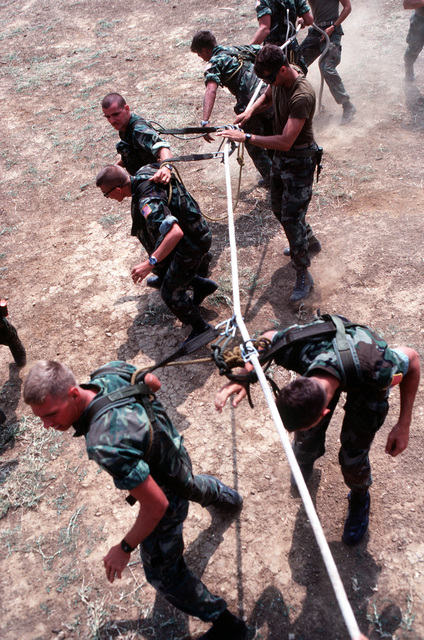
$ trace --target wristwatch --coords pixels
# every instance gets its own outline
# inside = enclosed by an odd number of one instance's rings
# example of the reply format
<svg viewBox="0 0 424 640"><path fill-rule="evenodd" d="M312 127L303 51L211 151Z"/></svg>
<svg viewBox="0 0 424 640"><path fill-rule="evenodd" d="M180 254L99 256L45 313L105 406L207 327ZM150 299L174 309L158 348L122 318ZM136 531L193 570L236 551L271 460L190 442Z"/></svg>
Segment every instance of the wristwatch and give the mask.
<svg viewBox="0 0 424 640"><path fill-rule="evenodd" d="M122 550L126 553L132 553L133 550L134 552L134 548L133 548L123 539L120 544Z"/></svg>
<svg viewBox="0 0 424 640"><path fill-rule="evenodd" d="M209 123L209 121L207 120L202 120L200 124L201 124L201 127L204 127L208 125Z"/></svg>
<svg viewBox="0 0 424 640"><path fill-rule="evenodd" d="M245 142L250 142L252 136L253 135L249 133L245 133Z"/></svg>
<svg viewBox="0 0 424 640"><path fill-rule="evenodd" d="M173 168L171 164L163 164L162 167L164 167L171 171L172 171Z"/></svg>
<svg viewBox="0 0 424 640"><path fill-rule="evenodd" d="M154 256L150 256L148 260L150 265L153 266L155 266L157 264L157 260Z"/></svg>

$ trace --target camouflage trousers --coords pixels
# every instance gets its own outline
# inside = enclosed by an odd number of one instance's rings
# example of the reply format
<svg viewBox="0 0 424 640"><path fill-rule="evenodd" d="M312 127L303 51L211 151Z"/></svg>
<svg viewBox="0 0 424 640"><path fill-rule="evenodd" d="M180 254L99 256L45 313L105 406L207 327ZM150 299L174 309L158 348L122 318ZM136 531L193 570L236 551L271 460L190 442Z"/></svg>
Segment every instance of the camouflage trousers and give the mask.
<svg viewBox="0 0 424 640"><path fill-rule="evenodd" d="M248 153L258 171L264 179L269 179L272 163L273 151L263 149L250 143L246 143L245 146ZM266 113L254 116L243 126L243 130L248 133L264 136L270 136L274 134L273 119L273 114L268 114L269 109Z"/></svg>
<svg viewBox="0 0 424 640"><path fill-rule="evenodd" d="M183 534L183 523L187 516L189 504L187 500L175 495L171 497L168 493L169 506L165 515L156 528L140 545L140 553L147 581L171 604L187 614L195 616L206 622L214 622L227 607L227 603L221 597L213 595L202 582L188 567L183 556L184 547Z"/></svg>
<svg viewBox="0 0 424 640"><path fill-rule="evenodd" d="M282 225L289 242L292 261L294 268L298 270L311 266L308 251L309 238L313 238L313 231L306 219L307 209L312 196L312 189L315 167L315 157L287 157L283 153L276 151L273 160L271 174L271 201L272 211Z"/></svg>
<svg viewBox="0 0 424 640"><path fill-rule="evenodd" d="M161 289L161 295L163 300L167 306L178 319L185 324L194 325L201 317L199 309L193 302L191 297L188 295L187 290L195 277L204 265L209 266L206 264L210 251L204 254L198 253L187 254L182 247L175 250L160 266L155 267L154 271L163 281Z"/></svg>
<svg viewBox="0 0 424 640"><path fill-rule="evenodd" d="M372 484L372 478L369 457L369 451L375 435L384 423L389 407L387 396L386 392L351 391L347 393L347 398L344 408L345 413L340 438L341 445L339 453L339 461L346 485L355 492L361 492ZM330 411L319 424L307 431L296 432L293 447L296 458L301 465L312 463L325 453L325 434L340 396L340 392L333 397L328 407Z"/></svg>
<svg viewBox="0 0 424 640"><path fill-rule="evenodd" d="M341 60L341 34L336 30L330 37L330 44L329 49L326 55L320 63L320 69L326 83L333 97L338 104L343 104L349 101L350 97L346 90L342 81L336 69ZM303 57L308 67L322 54L326 46L326 42L321 40L322 35L312 27L308 32L307 36L300 46Z"/></svg>
<svg viewBox="0 0 424 640"><path fill-rule="evenodd" d="M408 46L405 52L404 57L405 63L408 64L413 65L418 57L424 46L424 18L419 16L414 12L411 17L409 29L406 40Z"/></svg>

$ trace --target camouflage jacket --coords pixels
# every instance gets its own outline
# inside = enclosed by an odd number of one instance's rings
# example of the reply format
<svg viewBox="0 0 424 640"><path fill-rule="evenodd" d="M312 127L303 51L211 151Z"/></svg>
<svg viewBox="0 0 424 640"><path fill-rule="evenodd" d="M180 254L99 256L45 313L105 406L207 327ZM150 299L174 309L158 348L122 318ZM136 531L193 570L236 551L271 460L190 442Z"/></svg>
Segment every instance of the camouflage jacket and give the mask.
<svg viewBox="0 0 424 640"><path fill-rule="evenodd" d="M386 341L369 328L361 325L346 326L346 333L351 336L361 366L363 381L361 389L379 392L401 383L402 377L407 373L409 362L407 356L398 350L389 348ZM321 371L325 371L342 381L341 367L331 338L319 337L287 347L284 347L274 355L274 359L277 364L294 371L304 376L311 376ZM278 333L272 338L274 342L292 327Z"/></svg>
<svg viewBox="0 0 424 640"><path fill-rule="evenodd" d="M169 148L170 146L167 142L161 139L157 132L152 129L147 121L135 114L132 114L126 128L125 132L118 132L121 140L116 146L117 151L121 158L123 165L130 175L134 175L143 166L157 161L159 150L164 147Z"/></svg>
<svg viewBox="0 0 424 640"><path fill-rule="evenodd" d="M155 419L154 430L160 433L161 438L156 438L156 451L146 460L146 455L150 448L151 437L148 416L142 404L130 401L123 406L110 409L89 422L88 415L91 403L74 425L76 437L85 435L88 458L93 460L113 478L115 486L119 489L131 490L146 480L149 474L159 483L163 485L163 478L178 475L181 465L185 463L188 455L183 445L183 439L178 433L160 402L153 398L151 405ZM129 382L119 375L110 373L104 374L98 373L91 383L81 385L82 388L92 388L94 384L99 390L96 398L128 386ZM109 362L108 367L122 367L131 374L136 370L135 366L119 361Z"/></svg>
<svg viewBox="0 0 424 640"><path fill-rule="evenodd" d="M207 222L203 217L197 203L182 184L173 175L170 186L152 182L148 179L156 172L158 165L147 165L139 170L135 177L131 178L132 198L131 210L132 220L131 235L137 237L150 255L161 243L174 224L178 223L185 235L177 245L182 253L186 255L202 255L209 250L211 243L211 234ZM171 199L169 197L171 188Z"/></svg>
<svg viewBox="0 0 424 640"><path fill-rule="evenodd" d="M287 21L286 14L288 8L289 12L289 19L293 26L296 26L296 19L311 10L309 6L305 0L256 0L255 7L258 19L270 13L271 17L271 26L270 33L263 43L282 44L286 41L287 25ZM289 32L289 37L294 33Z"/></svg>
<svg viewBox="0 0 424 640"><path fill-rule="evenodd" d="M233 46L222 46L218 45L212 51L211 57L205 68L204 75L206 84L212 81L226 88L236 97L237 103L234 109L237 114L241 113L245 109L259 82L259 80L254 71L254 63L257 55L261 47L257 45ZM265 84L260 93L263 93L266 89Z"/></svg>

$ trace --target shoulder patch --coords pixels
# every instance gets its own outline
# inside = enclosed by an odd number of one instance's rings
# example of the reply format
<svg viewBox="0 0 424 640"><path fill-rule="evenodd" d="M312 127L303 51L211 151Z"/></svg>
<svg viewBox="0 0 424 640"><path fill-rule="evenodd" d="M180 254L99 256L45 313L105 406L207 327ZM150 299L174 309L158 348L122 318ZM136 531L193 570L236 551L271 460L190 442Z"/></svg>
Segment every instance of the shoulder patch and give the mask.
<svg viewBox="0 0 424 640"><path fill-rule="evenodd" d="M152 211L151 207L147 204L142 208L142 211L141 211L144 218L147 218L151 212Z"/></svg>
<svg viewBox="0 0 424 640"><path fill-rule="evenodd" d="M391 388L401 383L403 377L402 373L398 373L393 375L392 380L388 388Z"/></svg>

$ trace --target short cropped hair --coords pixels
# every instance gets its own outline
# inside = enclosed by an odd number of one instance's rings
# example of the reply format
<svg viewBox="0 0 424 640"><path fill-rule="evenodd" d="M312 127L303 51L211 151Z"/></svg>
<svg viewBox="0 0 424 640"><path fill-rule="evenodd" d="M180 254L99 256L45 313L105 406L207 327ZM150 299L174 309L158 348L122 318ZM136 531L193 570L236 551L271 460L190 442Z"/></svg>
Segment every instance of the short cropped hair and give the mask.
<svg viewBox="0 0 424 640"><path fill-rule="evenodd" d="M277 71L284 66L288 67L288 61L286 55L277 45L267 44L262 47L257 56L255 61L254 70L257 76L261 78L266 75L266 72L272 72Z"/></svg>
<svg viewBox="0 0 424 640"><path fill-rule="evenodd" d="M214 35L211 31L207 30L199 30L193 37L190 50L195 53L200 52L204 48L208 49L212 49L217 46L217 41Z"/></svg>
<svg viewBox="0 0 424 640"><path fill-rule="evenodd" d="M56 361L48 360L40 360L30 370L25 382L23 392L25 404L40 405L44 403L48 395L59 398L66 396L70 389L77 386L77 382L73 373L68 367Z"/></svg>
<svg viewBox="0 0 424 640"><path fill-rule="evenodd" d="M292 432L302 429L307 428L316 422L327 404L327 397L324 389L317 381L306 377L302 377L296 379L281 389L280 393L276 401L276 404L284 425L287 431Z"/></svg>
<svg viewBox="0 0 424 640"><path fill-rule="evenodd" d="M112 164L114 165L107 165L97 174L96 179L96 186L99 187L105 186L108 189L112 189L121 185L129 177L127 173L123 168L118 165Z"/></svg>
<svg viewBox="0 0 424 640"><path fill-rule="evenodd" d="M103 99L101 105L102 109L107 109L111 107L112 105L116 103L119 108L122 108L127 104L123 96L117 93L108 93Z"/></svg>

